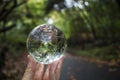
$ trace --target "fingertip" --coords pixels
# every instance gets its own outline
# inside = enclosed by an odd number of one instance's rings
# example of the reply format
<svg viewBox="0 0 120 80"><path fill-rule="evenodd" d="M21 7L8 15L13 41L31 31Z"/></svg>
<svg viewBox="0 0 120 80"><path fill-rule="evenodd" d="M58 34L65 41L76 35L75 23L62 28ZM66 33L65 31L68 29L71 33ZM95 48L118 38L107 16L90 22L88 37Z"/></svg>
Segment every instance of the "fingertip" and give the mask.
<svg viewBox="0 0 120 80"><path fill-rule="evenodd" d="M59 61L59 62L63 62L65 58L65 56L63 56Z"/></svg>
<svg viewBox="0 0 120 80"><path fill-rule="evenodd" d="M28 61L28 63L35 64L36 63L34 59L31 57L33 56L27 55Z"/></svg>
<svg viewBox="0 0 120 80"><path fill-rule="evenodd" d="M27 55L27 58L29 62L30 60L30 55Z"/></svg>
<svg viewBox="0 0 120 80"><path fill-rule="evenodd" d="M27 57L28 59L30 55L27 55Z"/></svg>
<svg viewBox="0 0 120 80"><path fill-rule="evenodd" d="M63 56L59 61L58 65L58 69L60 69L62 66L63 62L65 58L65 56Z"/></svg>

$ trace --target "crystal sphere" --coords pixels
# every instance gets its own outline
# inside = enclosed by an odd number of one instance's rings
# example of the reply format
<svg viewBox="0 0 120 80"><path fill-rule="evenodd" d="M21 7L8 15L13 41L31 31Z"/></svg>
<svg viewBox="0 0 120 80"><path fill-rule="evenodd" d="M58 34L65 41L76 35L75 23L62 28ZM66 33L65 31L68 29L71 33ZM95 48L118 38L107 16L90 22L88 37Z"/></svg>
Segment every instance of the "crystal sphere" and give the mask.
<svg viewBox="0 0 120 80"><path fill-rule="evenodd" d="M66 40L64 35L62 31L55 27L55 26L47 24L43 24L41 25L40 25L34 28L30 33L27 39L27 48L29 53L35 60L36 61L43 64L48 64L52 63L52 62L57 60L61 58L63 55L66 48Z"/></svg>

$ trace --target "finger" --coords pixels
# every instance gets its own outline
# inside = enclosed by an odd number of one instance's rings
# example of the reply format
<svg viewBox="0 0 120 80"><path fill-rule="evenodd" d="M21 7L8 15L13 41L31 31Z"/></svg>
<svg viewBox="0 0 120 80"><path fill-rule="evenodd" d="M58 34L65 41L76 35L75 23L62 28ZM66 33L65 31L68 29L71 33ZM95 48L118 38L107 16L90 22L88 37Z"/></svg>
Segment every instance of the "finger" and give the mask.
<svg viewBox="0 0 120 80"><path fill-rule="evenodd" d="M55 80L55 71L57 67L58 63L58 61L56 61L50 64L50 80Z"/></svg>
<svg viewBox="0 0 120 80"><path fill-rule="evenodd" d="M57 68L55 72L56 74L56 80L59 80L60 76L60 74L62 66L64 59L64 57L62 57L59 61Z"/></svg>
<svg viewBox="0 0 120 80"><path fill-rule="evenodd" d="M43 76L44 76L43 79L44 80L50 80L50 76L49 72L50 68L50 65L43 67L46 68L47 66L47 68Z"/></svg>
<svg viewBox="0 0 120 80"><path fill-rule="evenodd" d="M38 62L36 69L35 75L34 76L34 80L42 80L42 78L44 71L44 65L39 63Z"/></svg>
<svg viewBox="0 0 120 80"><path fill-rule="evenodd" d="M32 57L28 55L28 64L24 74L22 80L33 80L34 73L35 71L35 67L36 63L35 62L32 58Z"/></svg>
<svg viewBox="0 0 120 80"><path fill-rule="evenodd" d="M56 80L57 76L56 77L57 73L56 75L57 67L60 61L63 61L64 58L62 57L61 59L56 61L51 64L50 69L50 80Z"/></svg>
<svg viewBox="0 0 120 80"><path fill-rule="evenodd" d="M36 69L36 65L37 65L34 59L29 55L28 56L28 68L32 68L30 69L35 70Z"/></svg>

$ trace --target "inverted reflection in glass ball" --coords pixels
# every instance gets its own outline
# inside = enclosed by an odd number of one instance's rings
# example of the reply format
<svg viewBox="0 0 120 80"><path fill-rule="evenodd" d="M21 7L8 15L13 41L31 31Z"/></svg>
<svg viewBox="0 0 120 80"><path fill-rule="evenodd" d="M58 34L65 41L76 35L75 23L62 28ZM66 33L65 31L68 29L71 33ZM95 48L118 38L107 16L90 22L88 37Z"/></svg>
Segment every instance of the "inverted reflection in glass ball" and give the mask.
<svg viewBox="0 0 120 80"><path fill-rule="evenodd" d="M66 40L62 31L55 27L56 26L46 24L42 24L42 25L35 27L30 33L27 39L27 48L30 55L38 62L45 64L49 64L59 59L63 56L66 46Z"/></svg>

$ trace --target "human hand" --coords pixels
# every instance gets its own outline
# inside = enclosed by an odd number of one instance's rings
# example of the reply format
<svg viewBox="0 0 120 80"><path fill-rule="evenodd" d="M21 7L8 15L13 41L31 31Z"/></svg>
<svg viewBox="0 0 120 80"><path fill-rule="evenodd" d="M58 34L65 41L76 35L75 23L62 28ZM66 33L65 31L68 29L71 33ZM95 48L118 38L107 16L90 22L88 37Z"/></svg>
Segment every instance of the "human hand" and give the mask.
<svg viewBox="0 0 120 80"><path fill-rule="evenodd" d="M45 65L44 64L36 63L34 59L33 61L33 59L29 54L28 57L28 64L25 72L23 76L22 80L59 80L60 74L61 69L64 58L63 56L61 59L50 64L48 66L46 70L47 71L44 71Z"/></svg>

